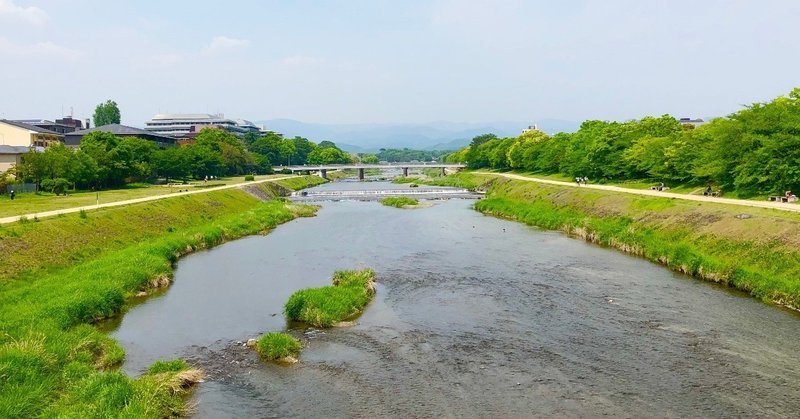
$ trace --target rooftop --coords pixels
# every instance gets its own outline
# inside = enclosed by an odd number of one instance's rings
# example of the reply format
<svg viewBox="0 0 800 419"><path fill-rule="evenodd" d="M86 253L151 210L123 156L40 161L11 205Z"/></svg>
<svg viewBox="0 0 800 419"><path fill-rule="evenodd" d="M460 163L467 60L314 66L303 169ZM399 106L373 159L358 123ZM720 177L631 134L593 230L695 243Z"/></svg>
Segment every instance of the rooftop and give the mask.
<svg viewBox="0 0 800 419"><path fill-rule="evenodd" d="M109 132L115 135L124 136L138 136L150 138L161 138L165 141L170 142L174 142L174 138L155 134L152 132L137 128L118 124L109 124L101 126L77 131L66 134L68 136L82 136L96 131L105 132Z"/></svg>
<svg viewBox="0 0 800 419"><path fill-rule="evenodd" d="M17 121L13 121L4 119L0 119L0 123L4 123L10 125L38 133L58 135L62 135L56 132L23 122Z"/></svg>
<svg viewBox="0 0 800 419"><path fill-rule="evenodd" d="M32 149L28 146L16 146L4 145L0 145L0 154L19 154L28 152Z"/></svg>

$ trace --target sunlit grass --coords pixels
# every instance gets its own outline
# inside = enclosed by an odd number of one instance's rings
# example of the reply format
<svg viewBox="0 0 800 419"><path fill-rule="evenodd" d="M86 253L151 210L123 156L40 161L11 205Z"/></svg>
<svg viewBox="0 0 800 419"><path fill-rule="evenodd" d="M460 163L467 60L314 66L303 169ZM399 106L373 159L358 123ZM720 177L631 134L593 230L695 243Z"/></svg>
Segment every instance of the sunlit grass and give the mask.
<svg viewBox="0 0 800 419"><path fill-rule="evenodd" d="M337 271L333 277L333 285L317 288L308 288L297 291L291 296L285 305L284 312L289 320L300 321L316 327L330 327L338 323L361 313L366 305L370 302L375 292L375 273L371 268L357 271Z"/></svg>
<svg viewBox="0 0 800 419"><path fill-rule="evenodd" d="M266 359L275 360L290 357L298 357L303 345L295 338L285 333L277 332L272 332L263 335L257 340L256 348L260 355Z"/></svg>
<svg viewBox="0 0 800 419"><path fill-rule="evenodd" d="M397 208L413 207L419 204L419 200L403 196L397 197L387 197L380 200L381 204Z"/></svg>
<svg viewBox="0 0 800 419"><path fill-rule="evenodd" d="M671 269L710 281L722 283L747 292L762 300L800 308L800 251L796 245L800 227L800 217L794 214L754 208L746 210L749 215L747 219L736 219L742 209L718 204L707 204L663 198L655 198L577 188L566 188L512 180L503 180L495 184L486 198L477 202L475 208L484 213L511 219L544 228L564 231L571 235L599 244L616 248L665 265Z"/></svg>
<svg viewBox="0 0 800 419"><path fill-rule="evenodd" d="M0 299L0 417L168 417L187 414L184 396L190 385L203 377L180 360L156 362L142 378L132 379L113 369L124 359L124 352L118 344L89 324L118 314L129 296L169 282L153 278L170 278L173 264L179 256L195 249L207 248L235 238L268 230L299 215L305 215L314 208L275 201L261 202L243 192L233 190L215 192L92 213L85 220L77 215L54 218L2 230L0 245L5 250L0 255L21 265L10 270L4 262ZM56 253L54 258L43 257L49 253Z"/></svg>

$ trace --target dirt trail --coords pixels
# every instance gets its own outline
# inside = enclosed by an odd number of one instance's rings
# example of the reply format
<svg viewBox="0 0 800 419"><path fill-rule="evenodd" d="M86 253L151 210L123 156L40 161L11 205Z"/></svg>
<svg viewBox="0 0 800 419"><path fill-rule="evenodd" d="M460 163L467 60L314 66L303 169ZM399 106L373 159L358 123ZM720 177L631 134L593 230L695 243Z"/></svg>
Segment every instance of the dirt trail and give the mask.
<svg viewBox="0 0 800 419"><path fill-rule="evenodd" d="M16 222L20 220L20 218L25 217L31 219L35 217L42 218L65 214L99 209L153 201L181 196L210 192L228 189L239 188L250 185L287 179L296 176L287 176L283 177L273 178L222 186L190 191L173 193L168 195L161 195L118 201L105 203L97 205L92 205L68 208L57 210L47 211L36 213L32 213L0 218L0 224L4 224Z"/></svg>
<svg viewBox="0 0 800 419"><path fill-rule="evenodd" d="M475 174L499 176L511 179L561 186L580 188L586 188L603 190L647 196L661 197L706 202L752 207L774 209L786 211L800 212L800 205L793 203L784 203L764 201L756 201L737 199L692 195L658 191L633 189L607 185L596 185L592 184L580 185L570 182L558 181L538 178L508 173L474 172Z"/></svg>

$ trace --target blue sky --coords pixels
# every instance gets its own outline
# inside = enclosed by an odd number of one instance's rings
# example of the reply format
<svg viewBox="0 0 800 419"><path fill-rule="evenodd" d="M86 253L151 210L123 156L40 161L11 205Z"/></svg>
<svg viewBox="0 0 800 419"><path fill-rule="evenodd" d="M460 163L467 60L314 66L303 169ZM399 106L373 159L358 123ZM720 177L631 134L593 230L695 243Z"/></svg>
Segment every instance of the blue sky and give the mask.
<svg viewBox="0 0 800 419"><path fill-rule="evenodd" d="M799 85L800 56L795 42L800 38L800 2L779 0L745 1L618 1L454 1L262 1L220 2L188 1L0 0L0 107L0 118L56 118L73 107L76 117L90 117L95 105L109 98L119 102L125 124L139 126L157 112L219 112L249 119L291 118L311 122L335 123L532 121L545 118L626 120L646 115L707 116L727 115L744 104L772 99Z"/></svg>

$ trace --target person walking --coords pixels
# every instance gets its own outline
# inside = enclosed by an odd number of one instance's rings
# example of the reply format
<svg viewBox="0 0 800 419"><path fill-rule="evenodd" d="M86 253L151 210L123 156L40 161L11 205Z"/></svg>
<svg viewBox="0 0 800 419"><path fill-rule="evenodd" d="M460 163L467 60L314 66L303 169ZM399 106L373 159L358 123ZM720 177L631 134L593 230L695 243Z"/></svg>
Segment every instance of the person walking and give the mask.
<svg viewBox="0 0 800 419"><path fill-rule="evenodd" d="M9 196L10 194L10 199L13 201L15 198L15 191L13 190L11 190Z"/></svg>

